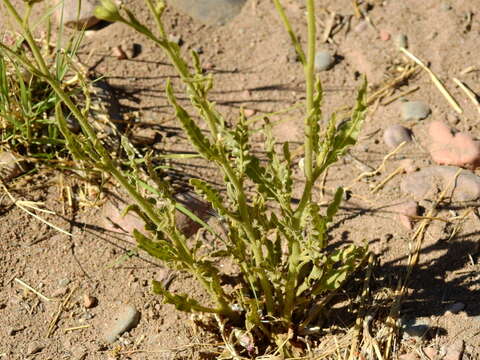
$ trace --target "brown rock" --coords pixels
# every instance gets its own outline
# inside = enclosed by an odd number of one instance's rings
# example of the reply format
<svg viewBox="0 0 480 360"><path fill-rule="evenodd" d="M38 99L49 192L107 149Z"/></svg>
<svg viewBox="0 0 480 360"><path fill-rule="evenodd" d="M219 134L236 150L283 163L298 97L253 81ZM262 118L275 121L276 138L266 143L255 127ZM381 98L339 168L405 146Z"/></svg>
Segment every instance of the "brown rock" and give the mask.
<svg viewBox="0 0 480 360"><path fill-rule="evenodd" d="M5 151L0 152L0 177L5 183L16 177L22 174L23 172L22 166L23 162L17 159L12 153Z"/></svg>
<svg viewBox="0 0 480 360"><path fill-rule="evenodd" d="M424 348L423 351L429 360L440 360L441 358L436 349L432 347L426 347L428 348Z"/></svg>
<svg viewBox="0 0 480 360"><path fill-rule="evenodd" d="M463 340L460 340L456 342L447 347L446 351L446 355L444 356L443 360L462 360L463 352L464 348L464 344Z"/></svg>
<svg viewBox="0 0 480 360"><path fill-rule="evenodd" d="M121 45L117 45L119 46L115 46L112 50L112 56L116 57L119 60L123 60L128 58L128 57L126 53L123 49Z"/></svg>
<svg viewBox="0 0 480 360"><path fill-rule="evenodd" d="M84 294L83 299L83 304L86 309L94 307L97 305L98 301L96 297L86 294Z"/></svg>
<svg viewBox="0 0 480 360"><path fill-rule="evenodd" d="M130 212L124 216L121 216L122 211L126 204L117 199L110 199L103 207L104 221L104 225L108 230L125 234L131 234L135 228L148 236L148 233L145 229L145 224L141 218L134 212ZM205 222L212 214L210 205L202 201L193 196L188 192L176 194L176 199L189 210ZM202 226L183 213L176 211L176 224L178 229L187 237L189 237L196 233Z"/></svg>
<svg viewBox="0 0 480 360"><path fill-rule="evenodd" d="M139 129L136 129L133 133L132 139L132 143L135 145L151 145L155 142L158 135L157 131L155 129L149 128L143 128Z"/></svg>
<svg viewBox="0 0 480 360"><path fill-rule="evenodd" d="M407 201L398 205L394 208L398 215L399 220L402 225L409 230L413 230L413 218L418 215L418 205L416 201Z"/></svg>

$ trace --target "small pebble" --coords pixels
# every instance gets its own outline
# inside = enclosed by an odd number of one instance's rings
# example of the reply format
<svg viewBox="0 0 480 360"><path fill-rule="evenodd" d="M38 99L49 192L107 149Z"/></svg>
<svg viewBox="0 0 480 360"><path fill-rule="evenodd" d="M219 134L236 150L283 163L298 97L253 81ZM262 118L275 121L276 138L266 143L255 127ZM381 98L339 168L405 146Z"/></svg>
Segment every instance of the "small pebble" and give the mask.
<svg viewBox="0 0 480 360"><path fill-rule="evenodd" d="M150 127L146 128L143 128L137 129L133 132L132 137L132 143L135 145L152 145L156 140L158 136L158 134L157 130L153 129Z"/></svg>
<svg viewBox="0 0 480 360"><path fill-rule="evenodd" d="M114 321L112 321L108 327L105 332L105 338L106 342L111 343L115 342L119 337L123 333L135 327L138 323L140 319L140 314L134 306L130 305L124 305L119 311Z"/></svg>
<svg viewBox="0 0 480 360"><path fill-rule="evenodd" d="M402 119L406 121L415 120L421 120L426 118L430 114L431 110L429 106L425 103L421 101L408 101L401 104L401 113Z"/></svg>
<svg viewBox="0 0 480 360"><path fill-rule="evenodd" d="M178 45L182 45L183 41L181 36L179 35L170 34L168 37L168 39L169 41Z"/></svg>
<svg viewBox="0 0 480 360"><path fill-rule="evenodd" d="M38 343L34 342L33 342L29 344L27 348L27 355L31 355L34 354L41 352L44 348L44 346Z"/></svg>
<svg viewBox="0 0 480 360"><path fill-rule="evenodd" d="M418 215L418 202L411 200L395 206L394 211L398 213L398 217L400 222L406 229L411 230L413 229L413 222L412 218Z"/></svg>
<svg viewBox="0 0 480 360"><path fill-rule="evenodd" d="M461 302L458 302L453 304L447 309L446 314L456 314L463 310L465 308L465 304Z"/></svg>
<svg viewBox="0 0 480 360"><path fill-rule="evenodd" d="M395 45L400 48L408 48L408 39L406 35L404 34L399 34L395 36L394 40L393 40Z"/></svg>
<svg viewBox="0 0 480 360"><path fill-rule="evenodd" d="M410 159L405 159L400 161L399 166L403 168L404 172L408 174L416 171L419 169L414 160Z"/></svg>
<svg viewBox="0 0 480 360"><path fill-rule="evenodd" d="M451 10L452 8L452 7L449 3L445 2L442 2L440 6L442 10L447 11Z"/></svg>
<svg viewBox="0 0 480 360"><path fill-rule="evenodd" d="M391 36L389 32L383 29L381 29L379 33L380 38L382 41L386 41L390 40L390 38Z"/></svg>
<svg viewBox="0 0 480 360"><path fill-rule="evenodd" d="M426 347L428 348L424 348L423 351L429 360L440 360L440 357L437 350L435 348L431 347Z"/></svg>
<svg viewBox="0 0 480 360"><path fill-rule="evenodd" d="M67 278L59 280L58 284L60 285L58 286L64 287L68 286L70 284L71 280L69 279L65 279Z"/></svg>
<svg viewBox="0 0 480 360"><path fill-rule="evenodd" d="M253 109L244 109L244 114L246 118L247 116L247 118L252 116L255 115L256 111Z"/></svg>
<svg viewBox="0 0 480 360"><path fill-rule="evenodd" d="M315 70L318 71L324 71L328 70L333 67L333 66L335 62L335 58L330 52L321 50L316 53L315 58Z"/></svg>
<svg viewBox="0 0 480 360"><path fill-rule="evenodd" d="M116 57L119 60L123 60L128 58L128 57L126 53L123 49L121 45L117 45L119 46L115 46L112 50L112 56Z"/></svg>
<svg viewBox="0 0 480 360"><path fill-rule="evenodd" d="M22 166L22 161L16 158L16 156L11 153L7 151L0 151L0 177L4 182L8 182L10 180L22 174L23 171Z"/></svg>
<svg viewBox="0 0 480 360"><path fill-rule="evenodd" d="M463 340L460 340L447 347L446 351L446 355L444 356L443 360L462 360L463 353L464 349L464 344Z"/></svg>
<svg viewBox="0 0 480 360"><path fill-rule="evenodd" d="M410 130L400 125L396 124L392 125L385 129L383 137L384 142L388 147L392 149L397 147L403 142L410 142L412 139Z"/></svg>
<svg viewBox="0 0 480 360"><path fill-rule="evenodd" d="M93 296L86 294L84 294L83 299L83 303L84 307L88 309L96 306L98 302L97 298Z"/></svg>
<svg viewBox="0 0 480 360"><path fill-rule="evenodd" d="M56 289L51 295L51 297L55 298L59 297L63 297L68 291L69 290L68 287L63 287Z"/></svg>

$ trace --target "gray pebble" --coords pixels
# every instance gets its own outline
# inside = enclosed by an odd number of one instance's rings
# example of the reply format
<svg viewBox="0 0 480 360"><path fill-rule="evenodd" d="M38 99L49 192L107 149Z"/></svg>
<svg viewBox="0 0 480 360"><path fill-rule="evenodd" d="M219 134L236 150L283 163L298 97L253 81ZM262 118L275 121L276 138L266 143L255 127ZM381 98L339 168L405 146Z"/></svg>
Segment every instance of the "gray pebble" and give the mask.
<svg viewBox="0 0 480 360"><path fill-rule="evenodd" d="M401 106L401 113L402 119L406 121L415 120L421 120L426 118L430 114L431 110L429 106L425 103L421 101L406 101Z"/></svg>
<svg viewBox="0 0 480 360"><path fill-rule="evenodd" d="M393 41L396 46L400 48L408 48L408 39L406 35L404 34L398 34L394 37Z"/></svg>
<svg viewBox="0 0 480 360"><path fill-rule="evenodd" d="M124 305L119 311L116 317L110 324L107 328L105 334L105 340L109 343L113 343L118 339L120 335L129 330L135 327L138 323L140 319L140 314L134 306L130 305Z"/></svg>
<svg viewBox="0 0 480 360"><path fill-rule="evenodd" d="M27 355L31 355L34 354L41 352L44 348L44 346L38 343L34 342L33 342L29 344L27 348Z"/></svg>
<svg viewBox="0 0 480 360"><path fill-rule="evenodd" d="M467 170L462 170L456 178L457 171L461 168L450 166L433 166L422 169L417 172L405 175L400 185L402 192L410 195L419 201L436 195L435 190L438 186L443 189L451 184L455 183L455 187L451 196L453 201L473 201L480 198L480 177ZM438 180L441 183L437 184Z"/></svg>
<svg viewBox="0 0 480 360"><path fill-rule="evenodd" d="M411 135L411 131L405 127L397 124L394 124L385 129L383 136L383 139L386 145L390 148L395 148L403 142L410 142L412 139Z"/></svg>
<svg viewBox="0 0 480 360"><path fill-rule="evenodd" d="M23 162L11 153L7 151L0 151L0 177L5 183L12 179L22 174L23 170L22 166Z"/></svg>
<svg viewBox="0 0 480 360"><path fill-rule="evenodd" d="M218 26L223 25L231 20L240 13L246 1L247 0L176 0L171 2L173 6L189 15L196 20L209 25L216 25Z"/></svg>
<svg viewBox="0 0 480 360"><path fill-rule="evenodd" d="M452 7L449 3L445 2L442 2L440 6L442 10L447 11L451 10L452 8Z"/></svg>
<svg viewBox="0 0 480 360"><path fill-rule="evenodd" d="M429 329L429 325L416 320L417 319L414 319L410 320L404 322L403 329L404 333L408 339L409 336L410 337L423 337Z"/></svg>
<svg viewBox="0 0 480 360"><path fill-rule="evenodd" d="M461 302L458 302L453 304L447 309L447 313L457 314L465 308L465 304Z"/></svg>
<svg viewBox="0 0 480 360"><path fill-rule="evenodd" d="M334 56L329 52L327 51L321 51L323 50L316 52L315 59L315 70L318 71L324 71L328 70L334 66L335 60Z"/></svg>
<svg viewBox="0 0 480 360"><path fill-rule="evenodd" d="M67 278L59 280L59 286L64 287L68 286L70 284L71 280L69 279L65 279Z"/></svg>
<svg viewBox="0 0 480 360"><path fill-rule="evenodd" d="M99 3L99 1L93 0L87 0L81 1L81 7L80 4L80 0L64 0L63 5L63 15L62 12L62 6L57 6L55 12L55 18L59 24L61 20L65 26L72 28L81 29L84 27L87 29L97 24L100 20L94 16L94 12L95 8Z"/></svg>

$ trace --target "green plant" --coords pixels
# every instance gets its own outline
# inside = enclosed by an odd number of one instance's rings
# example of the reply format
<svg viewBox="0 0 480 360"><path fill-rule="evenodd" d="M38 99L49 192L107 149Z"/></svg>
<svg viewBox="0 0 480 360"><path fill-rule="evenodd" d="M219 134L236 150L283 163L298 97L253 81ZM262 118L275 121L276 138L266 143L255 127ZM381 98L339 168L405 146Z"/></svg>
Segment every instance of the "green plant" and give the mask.
<svg viewBox="0 0 480 360"><path fill-rule="evenodd" d="M187 272L194 276L211 297L211 303L203 304L187 295L170 293L159 282L153 281L153 290L182 311L214 314L235 344L229 348L235 355L245 354L250 356L268 351L274 344L285 355L291 354L293 341L298 334L312 333L318 316L330 295L340 288L366 257L366 248L351 245L328 251L328 227L339 207L343 194L340 187L323 215L320 206L311 198L314 186L319 177L355 142L366 111L365 101L366 83L360 89L349 121L338 127L334 114L323 132L320 128L322 93L321 83L314 75L315 33L314 0L307 0L308 49L305 55L294 33L289 30L305 70L306 90L304 160L297 163L292 157L289 144L277 145L271 134L271 126L267 119L265 127L267 162L262 162L251 150L249 124L242 112L236 124L229 124L208 99L208 93L212 86L212 78L203 74L198 55L192 52L193 72L181 56L178 45L169 41L162 22L164 3L145 0L158 25L158 36L140 22L128 8L119 8L110 0L102 0L102 4L96 11L96 16L109 21L119 21L133 28L154 42L166 52L179 74L194 108L208 126L209 134L204 136L195 120L177 100L170 82L166 89L168 98L184 131L199 154L222 172L226 190L224 194L201 179L191 179L191 184L196 193L204 197L218 213L229 232L222 239L223 247L214 253L205 254L200 239L188 240L175 224L175 211L184 211L201 223L195 215L189 212L175 200L171 188L154 169L149 158L136 159L127 142L123 142L130 157L132 169L128 170L112 157L97 137L87 119L87 114L78 108L61 85L60 79L50 72L31 34L27 21L23 21L9 0L1 0L22 28L24 37L32 50L34 61L28 61L0 44L0 48L30 72L50 85L56 95L56 121L74 158L92 164L97 169L110 173L128 192L135 202L126 211L135 211L144 219L151 236L134 231L139 247L175 269ZM233 286L226 286L219 264L226 259L232 259L239 271ZM297 206L293 205L292 191L296 185L292 174L296 166L302 166L305 179L301 198ZM61 106L67 107L80 124L83 135L70 133ZM136 167L140 161L145 166L149 179L143 178ZM279 1L274 1L287 27L291 29ZM255 194L248 193L246 188L255 185ZM140 190L149 192L149 196L143 196Z"/></svg>
<svg viewBox="0 0 480 360"><path fill-rule="evenodd" d="M56 93L44 79L30 72L18 61L19 57L25 62L32 62L32 52L27 42L21 37L13 33L6 32L2 34L5 42L9 47L10 52L0 51L0 146L24 156L44 160L54 160L68 158L68 153L63 136L59 130L54 116L56 99ZM45 60L48 67L54 70L54 75L62 85L66 93L73 97L78 94L80 87L75 87L76 83L66 83L65 77L69 71L70 63L60 60L64 58L72 59L80 43L81 35L71 39L67 48L63 51L65 56L59 57L59 51L52 51L49 45L39 48L39 53Z"/></svg>

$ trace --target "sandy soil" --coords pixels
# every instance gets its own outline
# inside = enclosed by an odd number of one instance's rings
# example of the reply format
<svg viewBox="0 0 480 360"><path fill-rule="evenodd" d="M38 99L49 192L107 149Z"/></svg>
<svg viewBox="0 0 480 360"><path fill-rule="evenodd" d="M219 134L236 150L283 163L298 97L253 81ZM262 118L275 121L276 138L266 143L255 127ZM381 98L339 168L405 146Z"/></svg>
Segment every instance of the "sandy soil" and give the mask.
<svg viewBox="0 0 480 360"><path fill-rule="evenodd" d="M167 272L162 266L142 253L130 256L135 247L130 237L106 231L100 207L82 207L79 198L86 188L73 186L75 207L69 207L59 184L75 184L75 180L55 172L42 170L36 174L11 182L9 186L16 198L44 202L44 207L57 213L44 218L74 235L63 235L32 218L2 195L0 201L0 359L21 359L32 357L39 359L166 359L201 358L202 346L188 346L219 341L196 329L189 317L162 303L159 297L151 294L149 280L163 278ZM367 75L372 93L400 73L406 62L393 41L400 34L407 34L409 50L427 63L451 91L464 110L462 115L456 114L425 72L418 72L378 103L372 106L358 143L347 157L331 168L325 182L325 198L339 185L350 187L352 195L344 204L331 233L332 238L355 243L366 241L379 260L379 266L375 271L376 287L395 287L400 275L404 275L413 232L402 226L393 207L408 198L400 189L401 175L396 176L379 191L372 194L371 189L397 168L401 159L410 158L420 168L431 165L426 128L432 120L444 120L479 138L478 111L451 79L457 77L478 91L480 50L478 46L479 24L476 1L439 1L435 0L371 1L366 13L370 22L356 18L351 0L318 1L319 47L334 52L338 61L332 69L321 73L325 94L324 114L352 103L362 72ZM165 15L167 29L182 39L182 52L202 48L201 59L206 69L214 74L215 85L211 94L221 112L233 119L241 106L259 115L289 108L305 97L301 65L293 60L293 50L271 2L266 0L248 0L240 15L224 26L218 27L203 25L169 7ZM478 359L480 323L478 256L479 219L476 210L477 202L457 203L447 201L439 207L438 217L449 221L433 221L425 237L419 265L413 273L401 312L404 319L430 325L435 330L422 340L405 337L397 355L427 346L441 348L462 340L466 343L464 359ZM112 24L87 33L79 54L81 60L104 77L112 87L124 113L135 112L138 122L134 128L153 127L160 135L153 147L167 152L190 151L191 147L180 132L164 95L165 81L176 76L161 50L122 24ZM386 162L385 168L373 177L355 180L368 167L377 168L390 151L382 139L383 129L397 123L411 128L416 140L404 147ZM102 332L123 303L133 304L141 313L140 323L113 345L104 345ZM285 114L271 116L273 121L283 119L274 130L280 141L302 142L302 119L300 110L291 110ZM385 104L403 92L418 87L416 91L404 96L409 100L421 100L429 104L433 112L426 120L404 122L400 115L401 98ZM59 303L42 299L22 287L16 279L20 279L51 299L55 293L64 296L73 290L71 305L61 312L55 330L47 337L50 322L58 310ZM176 162L172 164L184 175L217 179L215 169L197 162ZM285 6L295 28L305 40L304 6L297 0L285 0ZM325 43L320 42L331 11L337 14L337 21L345 20L345 25ZM189 277L180 275L172 281L171 289L201 294ZM133 58L118 61L112 50L117 45L130 50L134 46L141 51ZM147 24L154 26L141 1L131 0L125 2ZM96 297L99 305L86 310L82 302L84 293ZM445 314L451 305L460 302L466 307L457 314ZM432 206L434 198L424 198L419 203L427 212ZM42 350L27 356L37 344ZM318 188L315 196L323 196Z"/></svg>

